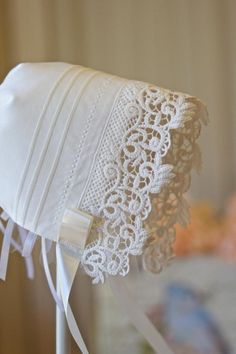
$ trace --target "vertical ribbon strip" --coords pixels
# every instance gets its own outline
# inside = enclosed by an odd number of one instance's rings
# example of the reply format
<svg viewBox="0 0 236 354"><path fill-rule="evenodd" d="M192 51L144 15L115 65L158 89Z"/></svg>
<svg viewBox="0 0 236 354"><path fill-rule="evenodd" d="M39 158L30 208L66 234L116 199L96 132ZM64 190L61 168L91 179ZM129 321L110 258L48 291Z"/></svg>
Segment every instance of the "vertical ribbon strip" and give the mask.
<svg viewBox="0 0 236 354"><path fill-rule="evenodd" d="M62 302L70 331L83 354L88 354L87 348L84 342L69 304L69 298L76 273L80 263L81 255L86 244L87 239L91 229L93 218L90 214L81 211L77 209L67 209L64 214L63 220L56 248L58 283L61 295Z"/></svg>
<svg viewBox="0 0 236 354"><path fill-rule="evenodd" d="M6 276L7 269L9 256L11 244L12 236L15 225L13 221L9 218L7 222L7 224L4 235L1 253L0 262L0 279L5 280Z"/></svg>

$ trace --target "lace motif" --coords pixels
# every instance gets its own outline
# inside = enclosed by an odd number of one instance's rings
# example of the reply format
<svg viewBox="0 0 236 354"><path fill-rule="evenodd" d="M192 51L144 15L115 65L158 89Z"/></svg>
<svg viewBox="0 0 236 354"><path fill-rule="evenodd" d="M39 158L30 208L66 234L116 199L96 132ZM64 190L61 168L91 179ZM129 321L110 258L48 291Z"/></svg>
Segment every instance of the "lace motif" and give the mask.
<svg viewBox="0 0 236 354"><path fill-rule="evenodd" d="M138 82L127 84L120 94L105 132L90 182L81 206L85 210L97 216L101 223L95 223L91 233L91 242L87 245L82 257L82 264L85 270L93 278L93 283L104 282L105 273L112 275L126 275L129 270L129 255L141 255L145 245L144 258L146 268L152 271L159 271L171 259L175 223L186 219L187 207L182 195L188 188L190 179L189 174L193 164L199 158L199 151L195 143L200 131L200 124L196 116L197 107L196 100L186 95L176 93Z"/></svg>

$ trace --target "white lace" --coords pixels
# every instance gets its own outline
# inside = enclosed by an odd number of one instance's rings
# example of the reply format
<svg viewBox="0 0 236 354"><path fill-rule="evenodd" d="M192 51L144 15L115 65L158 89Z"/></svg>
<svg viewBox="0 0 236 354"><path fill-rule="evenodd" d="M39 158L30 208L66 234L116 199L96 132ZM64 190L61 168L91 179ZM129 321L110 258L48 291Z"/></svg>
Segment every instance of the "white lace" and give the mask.
<svg viewBox="0 0 236 354"><path fill-rule="evenodd" d="M145 267L154 272L160 271L169 261L172 257L172 245L175 234L173 225L177 222L186 223L188 215L187 205L182 196L189 186L190 177L189 173L194 165L199 165L199 149L195 142L200 132L200 124L197 112L197 100L187 95L172 92L139 82L127 84L123 89L115 105L101 143L95 166L91 172L90 181L80 207L96 216L100 222L94 224L91 234L91 242L87 245L82 257L82 264L85 270L93 278L93 283L104 282L104 275L126 275L129 270L129 255L139 255L144 251L144 259Z"/></svg>
<svg viewBox="0 0 236 354"><path fill-rule="evenodd" d="M129 256L143 254L144 267L152 272L160 272L169 262L173 256L172 244L175 238L175 230L174 225L178 223L186 225L188 221L188 206L182 194L188 190L191 178L190 173L193 167L199 169L201 162L200 151L196 141L200 133L201 123L206 123L206 114L198 110L204 106L197 99L181 93L172 92L139 82L127 82L117 98L100 142L95 164L90 172L86 189L81 204L77 207L90 213L96 217L91 231L89 242L81 256L81 263L85 270L93 279L93 283L104 282L105 274L114 275L119 274L125 276L129 271Z"/></svg>

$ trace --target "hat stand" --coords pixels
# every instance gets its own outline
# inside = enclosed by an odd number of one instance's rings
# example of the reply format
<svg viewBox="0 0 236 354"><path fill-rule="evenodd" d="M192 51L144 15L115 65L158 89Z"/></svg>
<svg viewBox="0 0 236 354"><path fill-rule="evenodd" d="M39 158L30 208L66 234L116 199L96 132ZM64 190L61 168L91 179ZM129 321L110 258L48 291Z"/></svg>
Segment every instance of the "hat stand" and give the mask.
<svg viewBox="0 0 236 354"><path fill-rule="evenodd" d="M65 312L61 310L57 304L56 305L56 354L70 354L71 350L71 336L69 332L69 331L65 314ZM60 294L59 284L58 277L58 270L57 272L57 280L56 278L57 286L57 292L59 296Z"/></svg>

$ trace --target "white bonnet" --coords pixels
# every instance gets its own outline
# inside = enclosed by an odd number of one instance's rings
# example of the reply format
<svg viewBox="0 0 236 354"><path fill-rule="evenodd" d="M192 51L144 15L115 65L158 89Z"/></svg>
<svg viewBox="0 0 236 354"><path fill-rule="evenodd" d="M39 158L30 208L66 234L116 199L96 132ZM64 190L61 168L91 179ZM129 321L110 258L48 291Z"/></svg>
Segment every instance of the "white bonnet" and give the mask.
<svg viewBox="0 0 236 354"><path fill-rule="evenodd" d="M189 187L191 168L199 166L199 150L196 140L200 134L201 122L206 122L206 111L204 105L197 99L188 95L167 90L141 82L127 80L90 69L64 63L29 63L19 65L10 72L0 87L0 205L15 223L27 230L50 240L58 241L62 220L66 209L78 209L96 217L85 248L83 252L81 262L86 271L96 282L104 280L104 274L126 274L129 269L129 255L138 255L144 252L144 262L146 267L152 271L159 271L171 258L175 222L186 224L188 211L183 195Z"/></svg>
<svg viewBox="0 0 236 354"><path fill-rule="evenodd" d="M0 206L3 210L0 222L0 228L4 235L0 263L0 278L5 279L9 254L11 245L23 255L28 263L36 238L41 237L43 263L51 291L59 306L64 309L71 333L84 354L88 351L77 326L69 304L69 297L74 278L79 265L93 278L93 283L104 282L105 276L126 275L129 271L129 257L143 254L144 268L157 273L172 259L172 245L175 238L174 224L179 223L186 225L188 218L188 207L183 195L189 189L191 168L200 168L200 152L196 141L199 136L202 124L207 122L206 108L198 99L182 93L174 92L142 82L128 80L83 67L64 63L20 64L10 72L0 87ZM171 353L161 337L147 318L141 314L115 276L116 281L109 279L114 292L122 302L134 323L157 352L164 354ZM53 243L56 247L56 255L59 293L55 291L47 260L47 252ZM17 228L21 245L14 237L13 232Z"/></svg>

